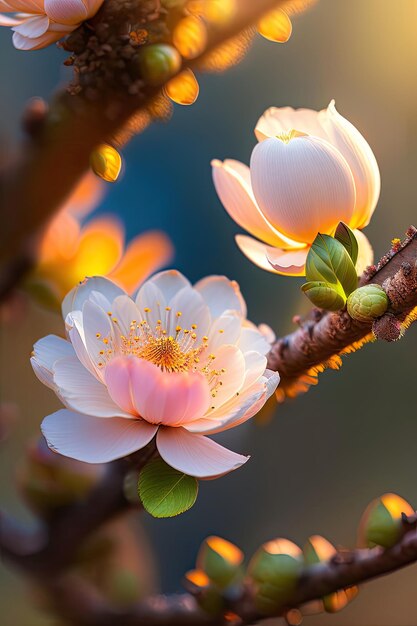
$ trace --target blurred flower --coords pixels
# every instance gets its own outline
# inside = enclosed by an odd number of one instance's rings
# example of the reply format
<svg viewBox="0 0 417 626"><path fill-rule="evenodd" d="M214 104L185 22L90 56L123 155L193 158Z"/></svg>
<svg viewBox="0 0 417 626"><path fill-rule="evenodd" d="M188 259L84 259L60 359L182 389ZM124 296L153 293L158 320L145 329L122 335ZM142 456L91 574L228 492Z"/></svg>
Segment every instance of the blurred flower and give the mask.
<svg viewBox="0 0 417 626"><path fill-rule="evenodd" d="M34 50L46 47L62 38L77 28L85 21L94 16L104 1L101 0L0 0L0 21L0 26L10 26L14 32L13 41L15 48L22 50ZM13 13L10 17L3 13Z"/></svg>
<svg viewBox="0 0 417 626"><path fill-rule="evenodd" d="M243 235L237 235L236 240L239 247L250 260L263 269L281 274L297 276L303 275L309 247L318 233L333 235L340 220L346 223L355 231L359 246L358 274L373 261L373 252L368 240L359 230L368 224L379 198L380 178L377 162L367 142L355 127L337 112L333 100L326 109L318 112L309 109L275 108L268 109L258 122L255 131L259 143L253 150L250 168L235 160L213 161L213 179L218 194L229 215L241 226L262 241Z"/></svg>
<svg viewBox="0 0 417 626"><path fill-rule="evenodd" d="M74 285L90 275L107 275L127 291L132 292L151 274L170 261L173 251L171 242L164 233L157 231L146 232L133 239L124 251L124 227L117 218L110 216L93 219L86 226L81 226L76 217L85 215L93 209L102 196L102 183L92 174L88 174L82 181L64 207L52 221L43 236L38 251L38 261L27 282L26 287L42 304L58 309L63 298Z"/></svg>
<svg viewBox="0 0 417 626"><path fill-rule="evenodd" d="M183 275L173 270L157 274L141 287L134 302L114 283L101 277L89 279L68 294L62 305L69 340L50 335L36 343L32 359L33 368L39 379L56 392L67 408L46 417L42 424L42 431L51 449L64 455L90 463L107 462L130 454L144 447L156 436L156 444L162 458L174 468L189 475L208 478L224 474L242 465L249 458L230 451L204 436L232 428L251 418L277 388L279 375L266 369L266 355L271 347L263 333L246 319L246 306L236 283L220 276L206 277L193 287Z"/></svg>

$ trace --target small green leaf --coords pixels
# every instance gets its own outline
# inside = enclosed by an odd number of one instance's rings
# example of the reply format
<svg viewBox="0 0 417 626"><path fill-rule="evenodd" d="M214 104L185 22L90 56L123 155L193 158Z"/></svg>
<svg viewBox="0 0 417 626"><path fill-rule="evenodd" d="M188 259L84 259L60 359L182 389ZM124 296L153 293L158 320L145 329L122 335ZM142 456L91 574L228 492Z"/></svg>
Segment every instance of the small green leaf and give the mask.
<svg viewBox="0 0 417 626"><path fill-rule="evenodd" d="M146 511L155 517L159 518L172 517L180 514L186 511L192 507L196 500L198 492L198 482L196 478L187 475L169 466L160 458L155 458L148 463L140 472L138 484L138 493Z"/></svg>
<svg viewBox="0 0 417 626"><path fill-rule="evenodd" d="M335 234L335 238L344 246L352 260L352 261L355 266L357 261L358 255L358 243L354 233L344 222L340 222L336 230Z"/></svg>
<svg viewBox="0 0 417 626"><path fill-rule="evenodd" d="M358 280L354 264L343 244L337 240L327 235L318 234L311 247L306 260L306 277L308 282L313 281L323 281L332 285L336 285L340 284L346 297L357 288Z"/></svg>
<svg viewBox="0 0 417 626"><path fill-rule="evenodd" d="M301 289L315 306L326 310L335 311L342 309L346 303L346 299L340 286L336 284L330 284L323 281L311 281L302 285Z"/></svg>

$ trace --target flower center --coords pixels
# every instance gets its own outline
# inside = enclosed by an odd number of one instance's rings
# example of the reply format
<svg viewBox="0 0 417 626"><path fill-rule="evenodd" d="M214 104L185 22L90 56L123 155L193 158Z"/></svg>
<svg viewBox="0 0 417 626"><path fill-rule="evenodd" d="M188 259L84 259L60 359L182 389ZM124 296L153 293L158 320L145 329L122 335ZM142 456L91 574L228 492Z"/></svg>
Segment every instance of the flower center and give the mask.
<svg viewBox="0 0 417 626"><path fill-rule="evenodd" d="M284 143L287 144L293 139L299 137L307 136L307 134L297 130L293 129L292 129L288 131L284 131L276 135L276 138L280 140Z"/></svg>
<svg viewBox="0 0 417 626"><path fill-rule="evenodd" d="M96 338L103 343L103 348L99 350L98 368L102 368L116 355L134 356L149 361L168 373L194 371L202 373L207 379L212 397L216 397L218 391L222 384L221 377L227 371L223 368L218 369L214 366L215 354L203 355L208 346L208 336L203 336L200 340L196 331L198 325L192 324L190 328L184 328L178 324L182 314L181 312L172 312L170 307L165 308L164 323L160 318L155 323L151 321L150 315L152 311L147 306L144 310L144 317L141 321L132 320L127 334L122 334L119 322L109 310L108 314L113 323L115 330L114 334L106 337L96 334ZM174 325L174 319L176 324L174 332L169 335L167 329L172 329Z"/></svg>

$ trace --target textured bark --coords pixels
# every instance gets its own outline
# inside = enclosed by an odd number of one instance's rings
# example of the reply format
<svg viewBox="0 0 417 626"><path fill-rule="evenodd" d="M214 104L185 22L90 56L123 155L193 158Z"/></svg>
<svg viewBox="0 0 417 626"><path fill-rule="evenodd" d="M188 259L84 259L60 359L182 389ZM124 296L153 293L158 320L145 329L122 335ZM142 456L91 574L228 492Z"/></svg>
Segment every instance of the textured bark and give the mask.
<svg viewBox="0 0 417 626"><path fill-rule="evenodd" d="M328 313L315 309L296 331L276 341L272 348L268 358L268 367L280 373L281 381L278 391L278 398L283 399L308 389L309 385L317 383L317 373L326 367L339 368L341 355L355 350L365 342L378 338L389 340L397 339L408 323L407 318L417 306L417 230L411 226L403 242L395 244L376 266L369 267L360 280L361 285L375 283L383 286L391 301L390 307L385 315L376 324L359 322L351 318L345 310L334 313Z"/></svg>

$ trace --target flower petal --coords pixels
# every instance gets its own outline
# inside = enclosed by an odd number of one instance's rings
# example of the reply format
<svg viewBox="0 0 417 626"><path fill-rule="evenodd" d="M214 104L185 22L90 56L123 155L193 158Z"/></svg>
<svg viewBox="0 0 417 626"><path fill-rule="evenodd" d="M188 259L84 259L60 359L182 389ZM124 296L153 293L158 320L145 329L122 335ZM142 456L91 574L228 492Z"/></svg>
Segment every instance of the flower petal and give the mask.
<svg viewBox="0 0 417 626"><path fill-rule="evenodd" d="M241 336L238 345L243 354L251 351L255 351L262 355L266 355L270 350L270 343L262 332L254 325L245 325L242 329Z"/></svg>
<svg viewBox="0 0 417 626"><path fill-rule="evenodd" d="M115 269L109 275L109 277L124 288L128 293L132 293L141 283L157 270L169 263L173 256L173 247L171 242L165 233L157 231L150 231L138 236L130 242L126 249L122 259Z"/></svg>
<svg viewBox="0 0 417 626"><path fill-rule="evenodd" d="M377 161L368 143L359 131L349 121L339 114L335 107L335 101L332 99L326 111L320 112L320 120L328 136L328 140L339 150L346 160L352 172L356 189L356 202L354 214L350 223L352 228L363 228L368 224L379 198L381 181Z"/></svg>
<svg viewBox="0 0 417 626"><path fill-rule="evenodd" d="M208 383L202 374L195 372L164 372L154 364L144 360L131 357L120 357L115 359L106 367L105 378L111 396L116 403L125 408L133 405L136 413L150 423L177 426L203 416L210 404L210 395Z"/></svg>
<svg viewBox="0 0 417 626"><path fill-rule="evenodd" d="M340 153L326 141L315 137L302 136L290 139L287 143L277 138L265 139L254 148L251 159L251 177L254 194L261 210L268 220L281 232L295 240L305 243L312 243L318 232L332 234L340 220L349 223L355 206L355 185L349 166Z"/></svg>
<svg viewBox="0 0 417 626"><path fill-rule="evenodd" d="M17 32L13 32L13 44L16 49L21 50L36 50L44 48L61 39L65 34L64 32L60 31L55 31L49 30L39 37L35 38L29 38L24 36Z"/></svg>
<svg viewBox="0 0 417 626"><path fill-rule="evenodd" d="M100 294L104 297L107 304L106 308L109 310L110 305L117 296L122 295L126 295L125 291L111 281L101 276L94 276L96 277L87 278L69 292L66 296L62 304L62 313L64 320L71 311L78 310L82 310L84 302L90 299L91 295L95 292Z"/></svg>
<svg viewBox="0 0 417 626"><path fill-rule="evenodd" d="M269 262L266 255L268 250L272 250L274 249L251 237L239 234L234 237L237 245L243 254L253 263L258 267L272 273L278 273L273 268Z"/></svg>
<svg viewBox="0 0 417 626"><path fill-rule="evenodd" d="M179 291L183 288L192 285L178 270L165 270L167 271L160 272L155 275L144 284L152 284L159 289L163 295L167 305L169 305L170 301L176 294Z"/></svg>
<svg viewBox="0 0 417 626"><path fill-rule="evenodd" d="M209 307L213 320L220 316L226 311L234 310L244 317L247 311L246 304L240 291L240 287L236 281L230 281L226 276L209 276L201 280L194 285L194 289L200 293Z"/></svg>
<svg viewBox="0 0 417 626"><path fill-rule="evenodd" d="M77 25L88 18L88 13L86 3L82 0L44 0L44 6L46 14L57 23L71 25Z"/></svg>
<svg viewBox="0 0 417 626"><path fill-rule="evenodd" d="M64 358L56 361L53 367L53 379L57 389L57 393L67 408L82 413L93 416L105 418L120 417L131 418L132 415L122 410L111 398L105 385L97 380L80 362L76 356Z"/></svg>
<svg viewBox="0 0 417 626"><path fill-rule="evenodd" d="M237 161L229 160L222 162L214 159L211 164L214 184L218 195L224 207L234 221L240 226L256 237L271 245L282 247L297 247L301 244L292 241L277 231L266 219L258 207L252 191L249 167Z"/></svg>
<svg viewBox="0 0 417 626"><path fill-rule="evenodd" d="M64 357L70 357L74 355L74 349L70 342L60 337L53 335L49 335L34 343L33 354L30 360L34 371L39 380L48 387L54 389L53 374L52 370L55 362Z"/></svg>
<svg viewBox="0 0 417 626"><path fill-rule="evenodd" d="M358 245L358 257L356 263L356 268L358 276L360 276L368 266L373 264L374 260L374 252L372 247L367 237L362 231L356 229L352 232L354 232Z"/></svg>
<svg viewBox="0 0 417 626"><path fill-rule="evenodd" d="M210 412L220 407L241 390L244 380L246 371L245 360L242 352L237 346L231 345L224 345L219 348L215 354L215 360L208 362L208 369L213 368L220 373L218 379L220 383L212 392L212 397L210 403Z"/></svg>
<svg viewBox="0 0 417 626"><path fill-rule="evenodd" d="M305 267L306 259L308 254L309 248L304 248L303 250L291 251L286 251L275 249L267 251L267 259L274 269L276 271L280 274L290 276L305 276Z"/></svg>
<svg viewBox="0 0 417 626"><path fill-rule="evenodd" d="M45 34L49 27L49 18L46 16L36 16L27 19L20 24L14 27L13 30L23 36L31 39L35 39Z"/></svg>
<svg viewBox="0 0 417 626"><path fill-rule="evenodd" d="M223 475L243 465L250 458L230 451L204 436L191 434L183 428L174 428L160 427L157 436L157 445L159 453L168 465L186 474L200 478L211 478Z"/></svg>
<svg viewBox="0 0 417 626"><path fill-rule="evenodd" d="M128 455L146 446L152 440L158 428L141 420L129 420L121 418L111 418L104 420L100 418L84 415L63 409L44 418L40 428L50 448L54 451L70 458L89 463L105 463Z"/></svg>

